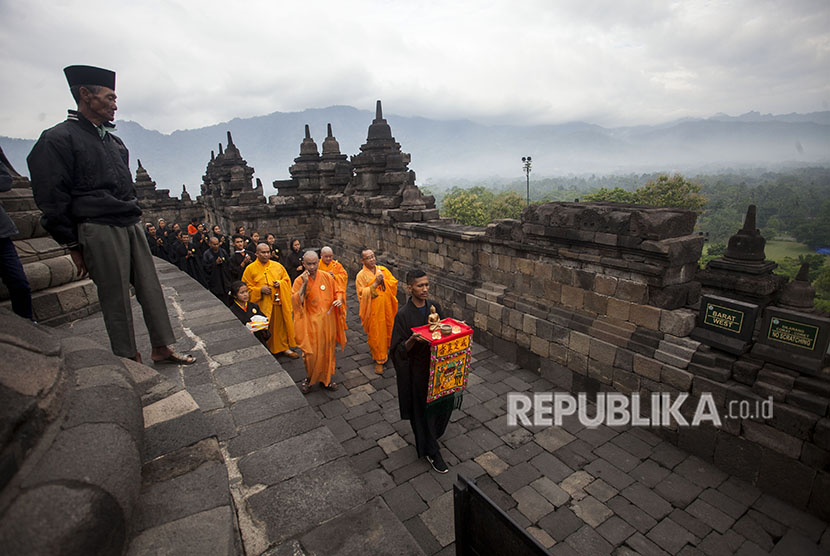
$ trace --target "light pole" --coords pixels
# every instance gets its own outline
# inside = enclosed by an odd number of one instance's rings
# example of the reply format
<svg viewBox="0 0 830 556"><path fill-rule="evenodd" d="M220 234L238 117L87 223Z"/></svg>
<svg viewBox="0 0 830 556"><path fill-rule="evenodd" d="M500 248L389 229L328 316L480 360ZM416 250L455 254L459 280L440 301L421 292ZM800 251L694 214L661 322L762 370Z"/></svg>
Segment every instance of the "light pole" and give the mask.
<svg viewBox="0 0 830 556"><path fill-rule="evenodd" d="M532 158L529 156L525 157L522 157L523 167L526 174L527 186L527 206L530 202L529 187L529 175L531 171Z"/></svg>

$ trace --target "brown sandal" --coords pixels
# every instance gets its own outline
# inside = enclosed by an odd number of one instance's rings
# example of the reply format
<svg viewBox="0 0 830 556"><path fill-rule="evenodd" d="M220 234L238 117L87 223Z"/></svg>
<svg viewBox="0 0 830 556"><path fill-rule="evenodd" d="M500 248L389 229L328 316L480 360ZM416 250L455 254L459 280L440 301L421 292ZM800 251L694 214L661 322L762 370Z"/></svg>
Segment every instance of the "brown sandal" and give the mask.
<svg viewBox="0 0 830 556"><path fill-rule="evenodd" d="M307 394L310 392L310 388L309 379L307 378L303 380L303 381L300 385L300 389L303 394Z"/></svg>
<svg viewBox="0 0 830 556"><path fill-rule="evenodd" d="M180 354L176 352L171 352L166 358L159 360L154 360L153 363L157 365L162 364L189 365L195 363L196 359L195 357L189 354Z"/></svg>
<svg viewBox="0 0 830 556"><path fill-rule="evenodd" d="M333 381L329 383L329 385L324 386L324 388L331 391L335 391L337 390L339 385L335 382Z"/></svg>

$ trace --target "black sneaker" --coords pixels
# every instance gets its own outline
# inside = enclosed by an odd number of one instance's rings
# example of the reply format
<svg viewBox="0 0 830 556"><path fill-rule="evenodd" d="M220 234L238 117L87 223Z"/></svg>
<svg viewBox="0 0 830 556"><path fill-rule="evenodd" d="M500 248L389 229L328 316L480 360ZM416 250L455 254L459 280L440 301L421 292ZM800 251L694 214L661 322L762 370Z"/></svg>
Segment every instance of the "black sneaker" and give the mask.
<svg viewBox="0 0 830 556"><path fill-rule="evenodd" d="M449 470L439 451L435 456L426 456L427 461L429 462L434 470L439 473L444 474L448 473Z"/></svg>

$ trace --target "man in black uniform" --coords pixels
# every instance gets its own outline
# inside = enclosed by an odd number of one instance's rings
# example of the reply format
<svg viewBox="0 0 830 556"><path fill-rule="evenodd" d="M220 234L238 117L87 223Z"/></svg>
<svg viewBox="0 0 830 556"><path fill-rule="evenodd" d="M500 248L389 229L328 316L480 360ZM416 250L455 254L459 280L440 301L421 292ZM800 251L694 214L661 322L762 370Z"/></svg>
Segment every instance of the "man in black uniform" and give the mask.
<svg viewBox="0 0 830 556"><path fill-rule="evenodd" d="M111 133L116 109L115 72L90 66L68 66L64 71L78 110L70 110L67 120L43 132L27 158L35 201L43 213L42 224L57 242L66 244L80 276L88 273L96 285L103 315L113 352L119 356L141 361L136 345L130 301L130 284L134 286L151 340L153 361L188 365L196 360L193 356L178 354L170 347L175 341L163 295L149 248L139 221L141 214L128 162L128 151L121 140Z"/></svg>
<svg viewBox="0 0 830 556"><path fill-rule="evenodd" d="M229 292L231 283L231 276L229 256L227 252L221 247L219 238L214 236L210 238L209 247L202 255L202 262L209 290L220 300L227 302Z"/></svg>
<svg viewBox="0 0 830 556"><path fill-rule="evenodd" d="M418 457L425 457L438 473L448 473L448 468L441 455L438 440L444 433L449 422L453 406L444 404L435 412L427 413L426 403L429 375L430 353L430 339L412 332L412 328L427 325L431 307L435 307L437 314L442 314L441 307L434 301L428 300L429 280L424 270L413 270L407 274L406 279L411 298L397 313L394 322L389 356L393 363L396 373L399 406L402 419L409 419L414 433Z"/></svg>

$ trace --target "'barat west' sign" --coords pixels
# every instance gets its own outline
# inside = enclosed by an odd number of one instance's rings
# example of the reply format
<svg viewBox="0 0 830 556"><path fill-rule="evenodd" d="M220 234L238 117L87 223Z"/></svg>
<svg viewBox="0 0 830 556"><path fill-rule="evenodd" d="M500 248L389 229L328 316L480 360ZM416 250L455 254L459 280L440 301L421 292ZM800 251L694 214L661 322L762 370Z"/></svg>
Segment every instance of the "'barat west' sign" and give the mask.
<svg viewBox="0 0 830 556"><path fill-rule="evenodd" d="M744 353L749 349L755 324L759 309L758 305L712 295L702 297L696 328L692 331L691 337L713 347L738 355Z"/></svg>
<svg viewBox="0 0 830 556"><path fill-rule="evenodd" d="M729 332L740 334L743 327L745 312L713 303L706 303L703 322L707 325Z"/></svg>

